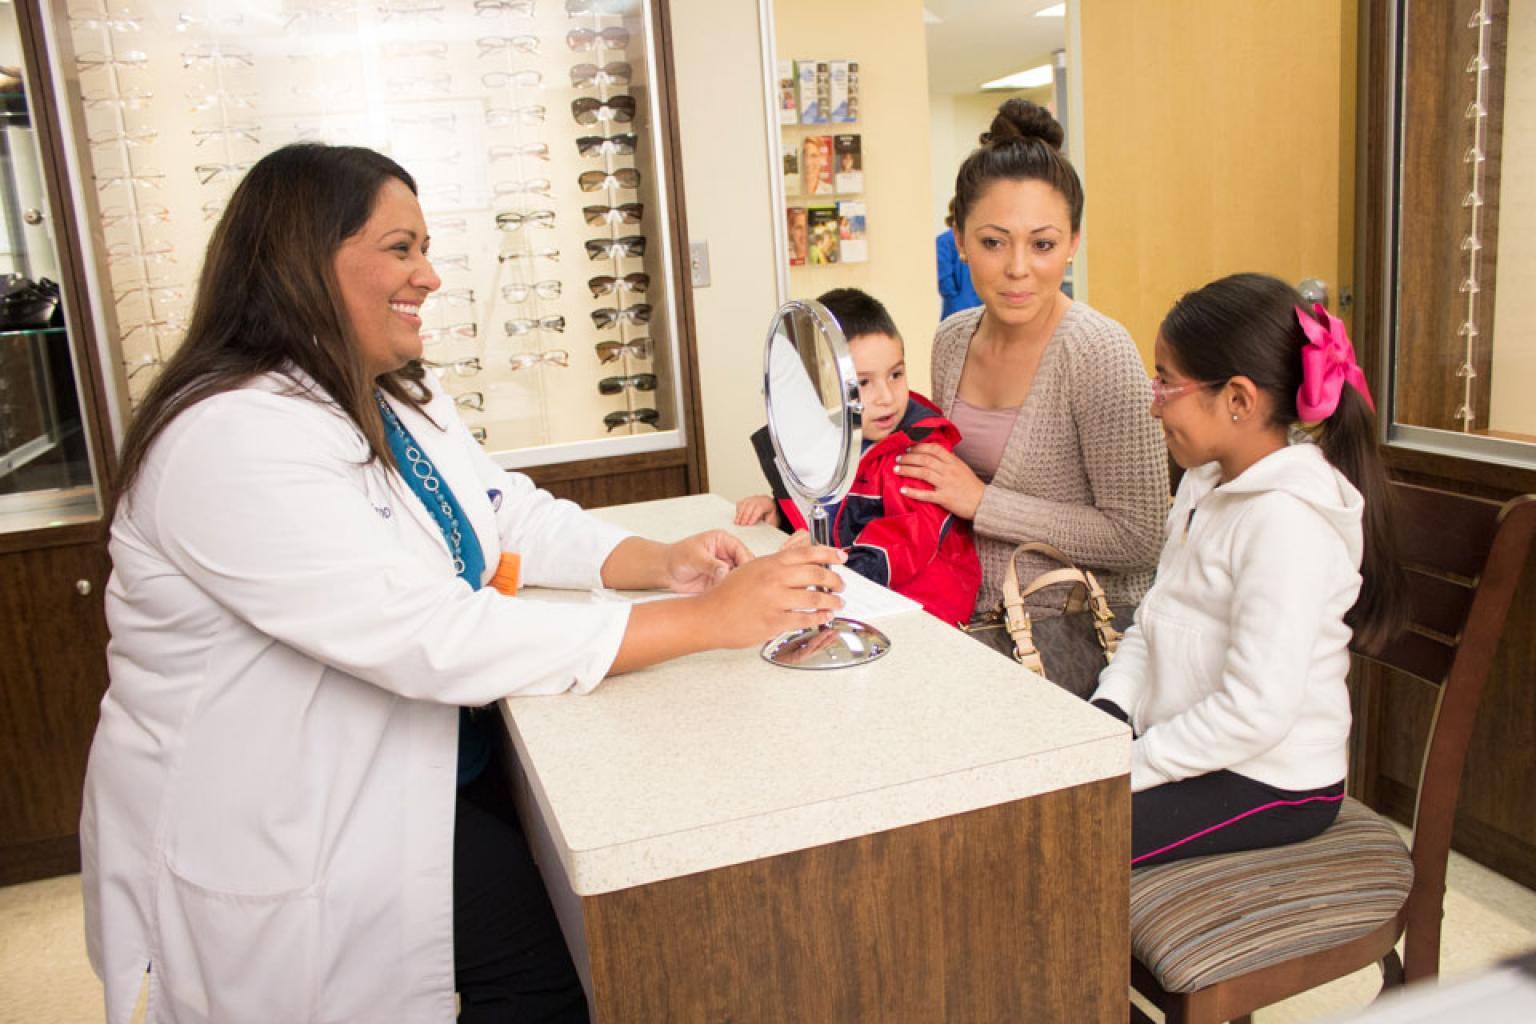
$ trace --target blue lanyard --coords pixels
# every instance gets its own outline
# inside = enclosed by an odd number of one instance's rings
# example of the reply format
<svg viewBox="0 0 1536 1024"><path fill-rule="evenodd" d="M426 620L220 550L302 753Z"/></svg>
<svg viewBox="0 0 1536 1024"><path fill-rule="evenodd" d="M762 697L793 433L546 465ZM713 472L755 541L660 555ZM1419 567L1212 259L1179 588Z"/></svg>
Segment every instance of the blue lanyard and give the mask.
<svg viewBox="0 0 1536 1024"><path fill-rule="evenodd" d="M455 572L475 589L481 588L485 563L484 554L453 492L440 478L431 460L420 447L380 392L375 391L375 397L386 426L387 439L405 481L436 522L449 549Z"/></svg>

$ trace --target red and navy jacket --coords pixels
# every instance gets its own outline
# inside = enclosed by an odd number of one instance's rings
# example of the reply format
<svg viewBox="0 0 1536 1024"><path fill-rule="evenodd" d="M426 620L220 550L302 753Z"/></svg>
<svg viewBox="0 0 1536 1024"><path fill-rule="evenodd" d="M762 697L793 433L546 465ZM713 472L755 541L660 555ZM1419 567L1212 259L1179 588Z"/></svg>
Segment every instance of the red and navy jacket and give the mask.
<svg viewBox="0 0 1536 1024"><path fill-rule="evenodd" d="M925 398L912 391L903 419L890 435L869 447L860 458L851 490L835 510L832 529L833 542L848 552L848 569L919 602L929 612L950 624L963 624L970 619L982 576L969 522L952 515L939 505L915 500L900 493L902 487L929 490L931 485L895 474L895 458L917 443L932 443L952 451L961 438L960 431ZM805 520L781 480L766 427L752 434L752 442L784 523L790 531L806 528Z"/></svg>

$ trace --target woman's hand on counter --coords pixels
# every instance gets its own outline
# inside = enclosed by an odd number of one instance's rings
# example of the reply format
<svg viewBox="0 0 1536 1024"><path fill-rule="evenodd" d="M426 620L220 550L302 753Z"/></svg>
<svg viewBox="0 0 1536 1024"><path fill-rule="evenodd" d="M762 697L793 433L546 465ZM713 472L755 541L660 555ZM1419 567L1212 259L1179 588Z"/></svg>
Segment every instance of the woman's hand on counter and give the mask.
<svg viewBox="0 0 1536 1024"><path fill-rule="evenodd" d="M947 511L966 520L973 520L984 495L986 486L964 462L950 450L931 444L919 444L910 448L897 458L896 473L906 479L921 481L931 485L931 490L918 487L901 487L902 494L915 500L938 504Z"/></svg>
<svg viewBox="0 0 1536 1024"><path fill-rule="evenodd" d="M741 541L733 535L723 530L713 530L691 536L663 547L664 586L676 593L701 593L720 583L731 571L744 565L754 557Z"/></svg>
<svg viewBox="0 0 1536 1024"><path fill-rule="evenodd" d="M787 630L819 625L829 621L842 605L842 581L826 566L846 562L846 556L836 548L802 544L751 560L728 573L718 584L697 597L642 603L631 607L628 626L609 674L619 674L682 655L716 648L743 648L758 645Z"/></svg>

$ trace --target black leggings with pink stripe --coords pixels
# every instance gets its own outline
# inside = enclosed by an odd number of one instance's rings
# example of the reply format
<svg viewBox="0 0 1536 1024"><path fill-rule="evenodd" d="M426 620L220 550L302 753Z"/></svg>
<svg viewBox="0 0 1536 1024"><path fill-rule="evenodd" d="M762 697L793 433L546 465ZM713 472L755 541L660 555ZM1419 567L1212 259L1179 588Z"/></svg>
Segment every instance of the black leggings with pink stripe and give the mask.
<svg viewBox="0 0 1536 1024"><path fill-rule="evenodd" d="M1204 855L1285 845L1311 838L1323 832L1336 818L1343 797L1344 781L1317 790L1297 791L1279 789L1229 771L1220 771L1134 793L1132 800L1132 866L1141 867Z"/></svg>

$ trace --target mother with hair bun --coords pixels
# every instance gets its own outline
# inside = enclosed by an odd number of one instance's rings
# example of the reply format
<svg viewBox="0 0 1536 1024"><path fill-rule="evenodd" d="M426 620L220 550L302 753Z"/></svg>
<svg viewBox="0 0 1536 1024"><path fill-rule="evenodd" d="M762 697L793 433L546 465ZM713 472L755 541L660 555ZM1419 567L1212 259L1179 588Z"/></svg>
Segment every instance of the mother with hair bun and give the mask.
<svg viewBox="0 0 1536 1024"><path fill-rule="evenodd" d="M1060 151L1063 129L1048 111L1024 100L1009 99L957 174L953 230L983 306L958 312L940 323L931 355L934 397L965 438L952 452L919 444L902 456L898 473L931 484L934 490L911 489L910 497L934 502L973 523L984 574L977 610L997 607L1009 555L1019 542L1046 541L1098 577L1113 605L1135 605L1150 585L1160 550L1169 494L1166 451L1156 423L1147 414L1151 399L1150 381L1132 339L1120 324L1061 292L1062 279L1078 248L1085 195L1078 175ZM1020 558L1021 582L1057 566L1038 558L1033 565Z"/></svg>

